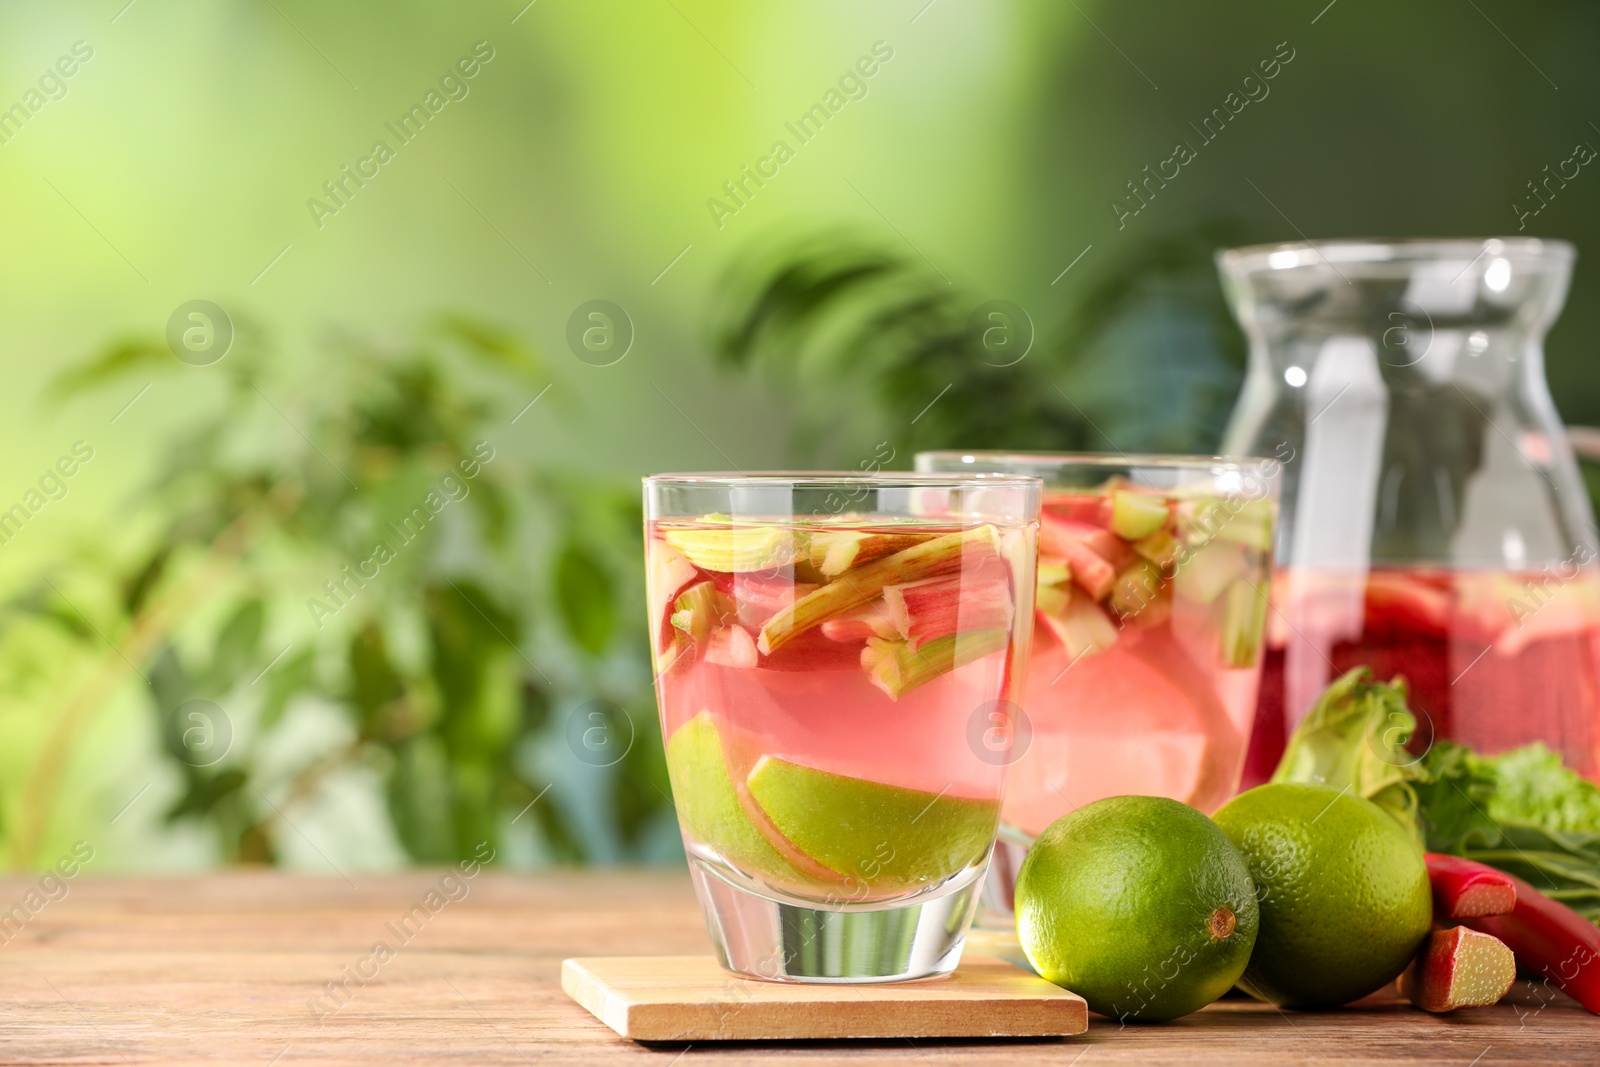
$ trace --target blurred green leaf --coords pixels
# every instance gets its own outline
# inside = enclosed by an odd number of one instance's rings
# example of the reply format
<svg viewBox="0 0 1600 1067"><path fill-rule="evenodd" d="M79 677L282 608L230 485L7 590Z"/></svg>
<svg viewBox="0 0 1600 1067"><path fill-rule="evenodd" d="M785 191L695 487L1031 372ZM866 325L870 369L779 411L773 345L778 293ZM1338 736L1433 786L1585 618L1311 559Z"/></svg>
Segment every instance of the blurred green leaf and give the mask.
<svg viewBox="0 0 1600 1067"><path fill-rule="evenodd" d="M436 864L449 862L462 853L456 847L451 814L454 800L450 786L450 766L443 747L435 736L421 735L404 741L397 749L398 761L388 787L389 806L397 833L409 854L419 862Z"/></svg>
<svg viewBox="0 0 1600 1067"><path fill-rule="evenodd" d="M222 801L242 788L248 779L247 773L239 769L229 768L215 774L197 775L191 780L187 790L165 814L165 821L170 824L185 818L197 818L207 816Z"/></svg>
<svg viewBox="0 0 1600 1067"><path fill-rule="evenodd" d="M115 555L70 549L70 572L96 614L92 625L44 581L0 605L0 618L32 616L50 620L89 654L108 655L101 632L127 634L137 625L158 628L146 674L164 755L184 788L167 817L212 827L221 853L236 863L275 863L286 823L247 786L260 776L299 801L315 798L339 773L358 767L379 775L393 833L414 861L446 864L490 843L536 796L520 769L530 759L567 758L564 738L550 731L550 707L594 692L596 659L632 661L606 683L636 705L648 697L648 651L640 633L617 624L618 574L638 588L642 558L637 497L622 485L520 467L509 454L469 482L465 499L445 483L503 421L503 398L543 372L532 348L511 334L458 315L417 343L387 346L341 337L314 389L255 382L258 362L229 359L220 372L231 390L172 430L167 460L128 505L129 544ZM548 796L514 832L533 835L559 860L588 856L572 805L620 809L629 841L666 809L657 789L625 782L613 804L613 775L599 775L560 803ZM196 765L176 714L187 700L220 698L236 688L240 714L223 771ZM346 719L350 741L307 754L284 774L284 710L300 699ZM62 377L69 388L89 390L131 369L183 373L184 366L154 346L118 345ZM564 662L556 683L527 659L520 642L545 617L558 618L573 640L550 653ZM548 563L548 581L527 583L526 549L554 535L565 545ZM366 583L337 597L325 592L330 557L358 568ZM149 611L157 591L170 592L179 615ZM269 616L288 648L264 644ZM403 514L420 533L401 536L391 523ZM632 757L641 773L660 773L642 754ZM471 578L462 573L463 558L482 566Z"/></svg>
<svg viewBox="0 0 1600 1067"><path fill-rule="evenodd" d="M542 364L531 348L514 333L493 326L479 319L459 314L447 314L439 318L439 330L443 335L456 341L471 355L501 369L509 370L529 379L545 371Z"/></svg>
<svg viewBox="0 0 1600 1067"><path fill-rule="evenodd" d="M203 676L202 687L212 695L222 695L243 675L249 677L247 673L259 659L260 641L264 624L265 608L259 600L252 599L239 604L221 630L216 640L210 665Z"/></svg>
<svg viewBox="0 0 1600 1067"><path fill-rule="evenodd" d="M131 337L114 342L89 360L68 369L53 380L47 390L47 395L58 400L70 398L137 370L169 370L178 362L160 338Z"/></svg>
<svg viewBox="0 0 1600 1067"><path fill-rule="evenodd" d="M390 660L383 631L375 622L369 622L361 628L350 645L349 664L352 687L350 697L360 716L362 733L370 737L383 737L389 734L385 714L390 704L400 698L406 691L405 684Z"/></svg>
<svg viewBox="0 0 1600 1067"><path fill-rule="evenodd" d="M576 643L592 655L600 655L614 634L616 620L615 593L611 578L584 546L576 542L568 542L557 556L554 573L557 603L568 633Z"/></svg>

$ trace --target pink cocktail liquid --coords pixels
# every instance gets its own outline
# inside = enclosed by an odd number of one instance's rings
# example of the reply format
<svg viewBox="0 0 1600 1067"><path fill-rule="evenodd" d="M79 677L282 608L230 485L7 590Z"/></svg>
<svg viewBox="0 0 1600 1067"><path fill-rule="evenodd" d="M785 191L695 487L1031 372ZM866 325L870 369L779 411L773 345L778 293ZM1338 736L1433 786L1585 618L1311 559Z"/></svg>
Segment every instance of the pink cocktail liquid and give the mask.
<svg viewBox="0 0 1600 1067"><path fill-rule="evenodd" d="M833 903L894 898L931 888L984 861L993 839L1006 763L981 744L986 707L1011 697L1027 635L1015 622L1028 611L1032 529L937 526L926 523L731 524L726 518L657 521L649 528L650 599L658 694L673 789L689 854L765 889Z"/></svg>
<svg viewBox="0 0 1600 1067"><path fill-rule="evenodd" d="M1561 753L1566 763L1592 779L1600 775L1600 572L1589 566L1533 572L1386 567L1353 574L1289 568L1274 581L1275 609L1268 630L1268 647L1245 785L1267 780L1281 757L1287 736L1329 682L1354 666L1367 665L1379 679L1404 675L1419 726L1409 746L1420 753L1435 737L1459 741L1485 753L1497 753L1538 740Z"/></svg>
<svg viewBox="0 0 1600 1067"><path fill-rule="evenodd" d="M1039 595L1025 690L1032 735L1030 748L1010 769L1003 820L1032 836L1075 808L1107 796L1134 794L1167 796L1209 812L1228 800L1238 784L1254 713L1269 574L1272 505L1114 487L1108 492L1046 494L1041 522Z"/></svg>

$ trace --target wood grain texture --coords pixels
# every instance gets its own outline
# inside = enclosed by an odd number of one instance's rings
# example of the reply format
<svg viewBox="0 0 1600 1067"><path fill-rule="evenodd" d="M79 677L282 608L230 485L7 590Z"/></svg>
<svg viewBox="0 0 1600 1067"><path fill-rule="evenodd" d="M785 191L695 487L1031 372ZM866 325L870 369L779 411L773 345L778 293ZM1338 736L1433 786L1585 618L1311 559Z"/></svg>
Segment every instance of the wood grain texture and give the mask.
<svg viewBox="0 0 1600 1067"><path fill-rule="evenodd" d="M1087 1033L1068 1039L990 1041L935 1040L645 1046L619 1037L561 992L560 961L573 956L706 953L709 942L685 872L681 871L482 875L468 883L469 893L435 912L367 979L344 979L401 920L440 886L441 872L323 879L272 873L235 873L191 879L95 880L87 873L70 883L70 895L39 910L17 933L0 933L0 1062L7 1064L240 1064L279 1067L307 1064L630 1064L681 1067L782 1061L788 1067L879 1061L918 1066L995 1063L1061 1064L1418 1064L1593 1063L1600 1061L1600 1020L1563 998L1547 1004L1524 992L1523 1003L1435 1018L1396 1003L1323 1013L1289 1013L1244 1001L1228 1001L1168 1025L1126 1028L1092 1015ZM35 880L0 879L0 915L23 899ZM330 1003L326 983L343 979L349 994Z"/></svg>
<svg viewBox="0 0 1600 1067"><path fill-rule="evenodd" d="M711 955L692 956L610 957L567 959L562 966L562 989L620 1035L644 1041L770 1040L824 1038L934 1038L1059 1037L1080 1034L1087 1028L1087 1007L1081 998L1002 961L980 957L964 960L956 972L943 980L854 986L750 981L728 974Z"/></svg>

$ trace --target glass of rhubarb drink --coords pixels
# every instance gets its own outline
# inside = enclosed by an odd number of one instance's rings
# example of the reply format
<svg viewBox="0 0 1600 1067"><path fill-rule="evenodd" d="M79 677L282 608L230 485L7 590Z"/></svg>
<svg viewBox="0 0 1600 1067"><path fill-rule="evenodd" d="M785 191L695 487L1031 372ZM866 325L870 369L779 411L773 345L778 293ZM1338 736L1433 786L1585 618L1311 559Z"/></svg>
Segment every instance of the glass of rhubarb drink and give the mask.
<svg viewBox="0 0 1600 1067"><path fill-rule="evenodd" d="M1025 707L1031 738L1010 769L1003 811L1008 840L1025 843L1059 817L1093 800L1128 794L1167 796L1210 813L1232 796L1238 785L1254 716L1268 603L1277 479L1275 465L1263 461L1198 457L934 452L916 456L919 471L985 470L1039 476L1044 482L1035 606L1035 636L1027 670ZM1010 910L1008 877L1024 853L1004 849L988 906L1002 914Z"/></svg>
<svg viewBox="0 0 1600 1067"><path fill-rule="evenodd" d="M1036 478L958 475L856 474L661 475L645 479L649 624L667 763L690 870L719 959L733 972L774 981L873 982L948 974L958 961L995 841L1007 758L995 758L991 725L997 711L1019 700L1030 636L1040 487Z"/></svg>

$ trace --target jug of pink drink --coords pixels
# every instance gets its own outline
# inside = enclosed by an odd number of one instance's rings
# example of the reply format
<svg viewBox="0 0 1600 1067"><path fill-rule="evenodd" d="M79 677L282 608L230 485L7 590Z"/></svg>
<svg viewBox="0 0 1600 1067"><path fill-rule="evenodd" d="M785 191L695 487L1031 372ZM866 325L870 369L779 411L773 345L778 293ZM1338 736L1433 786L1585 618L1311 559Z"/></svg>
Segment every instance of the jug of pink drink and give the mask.
<svg viewBox="0 0 1600 1067"><path fill-rule="evenodd" d="M1542 339L1563 303L1574 255L1569 244L1531 239L1319 242L1237 249L1218 256L1224 285L1250 343L1250 371L1224 447L1278 456L1285 464L1266 661L1245 785L1271 775L1287 737L1325 686L1353 665L1369 664L1379 677L1405 676L1420 725L1410 745L1418 753L1442 736L1491 754L1539 740L1591 778L1600 772L1600 561L1590 503L1544 379Z"/></svg>

